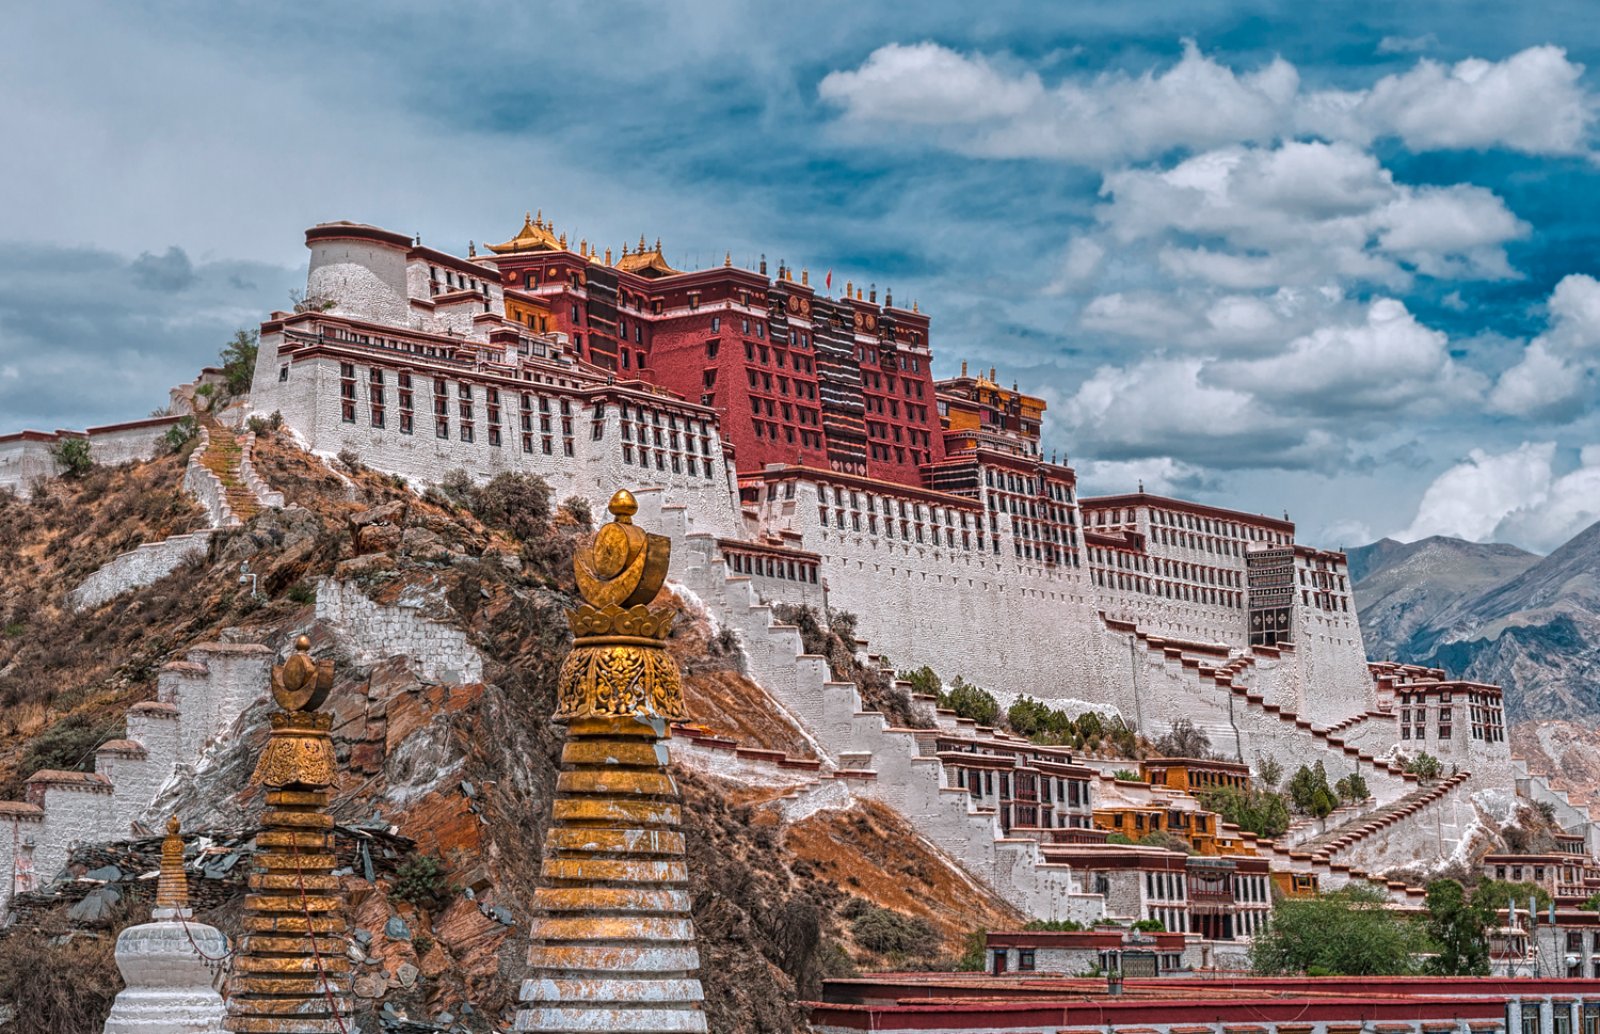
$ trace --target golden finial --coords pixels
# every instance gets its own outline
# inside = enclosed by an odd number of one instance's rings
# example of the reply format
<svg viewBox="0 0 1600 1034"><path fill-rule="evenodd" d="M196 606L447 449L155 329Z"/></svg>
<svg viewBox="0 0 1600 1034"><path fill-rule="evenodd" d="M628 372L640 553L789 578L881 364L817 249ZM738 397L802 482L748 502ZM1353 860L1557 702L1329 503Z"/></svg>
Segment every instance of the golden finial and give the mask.
<svg viewBox="0 0 1600 1034"><path fill-rule="evenodd" d="M607 266L612 265L613 261L612 253L612 249L608 247L605 252L604 262Z"/></svg>
<svg viewBox="0 0 1600 1034"><path fill-rule="evenodd" d="M724 267L731 267L731 251L727 251L729 252L725 252L725 256Z"/></svg>
<svg viewBox="0 0 1600 1034"><path fill-rule="evenodd" d="M542 216L542 209L540 209L536 218L536 225L540 228L544 227Z"/></svg>
<svg viewBox="0 0 1600 1034"><path fill-rule="evenodd" d="M660 237L658 237L655 242L655 246L654 250L658 253L660 253L662 249L662 242Z"/></svg>
<svg viewBox="0 0 1600 1034"><path fill-rule="evenodd" d="M808 268L803 267L802 272L801 282L803 286L809 286L809 273Z"/></svg>
<svg viewBox="0 0 1600 1034"><path fill-rule="evenodd" d="M918 303L916 300L913 300L912 311L915 312L919 312Z"/></svg>
<svg viewBox="0 0 1600 1034"><path fill-rule="evenodd" d="M580 240L579 250L579 254L584 257L590 257L586 238Z"/></svg>
<svg viewBox="0 0 1600 1034"><path fill-rule="evenodd" d="M670 560L671 542L667 537L649 533L632 524L639 505L631 491L618 490L607 505L613 520L600 528L587 545L574 554L574 572L584 604L569 613L569 622L577 639L559 678L557 719L568 720L598 717L647 716L675 719L686 716L677 666L662 645L672 622L673 609L650 610L648 606L664 585Z"/></svg>
<svg viewBox="0 0 1600 1034"><path fill-rule="evenodd" d="M564 231L559 237L559 247L564 250L567 248L567 237Z"/></svg>
<svg viewBox="0 0 1600 1034"><path fill-rule="evenodd" d="M638 245L638 253L643 253L646 249L646 238L642 233Z"/></svg>
<svg viewBox="0 0 1600 1034"><path fill-rule="evenodd" d="M302 634L296 640L294 653L283 665L275 666L272 672L271 686L275 700L284 711L314 711L325 702L332 686L333 664L331 660L316 662L309 657L310 638Z"/></svg>
<svg viewBox="0 0 1600 1034"><path fill-rule="evenodd" d="M626 241L622 247L622 256L625 257L629 255L630 251L629 252L630 245Z"/></svg>
<svg viewBox="0 0 1600 1034"><path fill-rule="evenodd" d="M174 814L168 820L161 850L161 857L155 904L157 909L187 910L189 906L186 876L183 863L184 849L178 817Z"/></svg>

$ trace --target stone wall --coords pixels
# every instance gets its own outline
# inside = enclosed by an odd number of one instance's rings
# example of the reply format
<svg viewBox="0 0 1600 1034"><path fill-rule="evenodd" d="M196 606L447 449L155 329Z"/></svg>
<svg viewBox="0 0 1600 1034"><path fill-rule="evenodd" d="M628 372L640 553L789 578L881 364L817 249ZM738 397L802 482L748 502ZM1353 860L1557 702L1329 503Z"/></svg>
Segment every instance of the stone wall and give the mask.
<svg viewBox="0 0 1600 1034"><path fill-rule="evenodd" d="M129 590L154 583L174 570L188 558L207 555L212 530L205 530L172 536L163 540L143 544L114 558L93 573L68 594L73 609L90 609Z"/></svg>
<svg viewBox="0 0 1600 1034"><path fill-rule="evenodd" d="M483 658L461 631L437 619L449 614L442 587L409 586L392 606L376 604L355 585L324 577L317 586L316 617L330 624L336 636L351 648L356 664L371 665L394 656L405 656L418 677L428 681L456 684L480 682L483 677Z"/></svg>
<svg viewBox="0 0 1600 1034"><path fill-rule="evenodd" d="M127 838L136 822L148 824L154 819L147 813L160 791L181 767L196 764L210 745L229 732L242 713L266 693L272 653L267 647L250 644L207 643L191 647L183 660L167 663L158 677L158 700L134 705L127 713L127 738L101 744L96 752L94 773L42 771L29 778L26 802L0 802L0 913L13 893L49 882L61 869L73 844Z"/></svg>
<svg viewBox="0 0 1600 1034"><path fill-rule="evenodd" d="M85 437L89 440L91 460L98 464L112 466L131 461L150 459L157 454L165 434L180 418L172 415L92 428L82 432L60 430L53 432L24 431L0 436L0 489L24 490L37 478L55 477L59 472L54 457L54 448L66 437Z"/></svg>

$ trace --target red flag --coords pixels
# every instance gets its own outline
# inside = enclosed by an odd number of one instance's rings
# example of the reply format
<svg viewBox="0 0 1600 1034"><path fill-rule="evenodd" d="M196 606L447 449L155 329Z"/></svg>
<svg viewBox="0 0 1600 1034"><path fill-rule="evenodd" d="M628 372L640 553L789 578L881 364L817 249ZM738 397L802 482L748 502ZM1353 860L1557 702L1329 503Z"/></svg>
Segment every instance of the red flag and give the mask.
<svg viewBox="0 0 1600 1034"><path fill-rule="evenodd" d="M831 278L832 274L831 269L826 273L825 284L825 288L831 289Z"/></svg>

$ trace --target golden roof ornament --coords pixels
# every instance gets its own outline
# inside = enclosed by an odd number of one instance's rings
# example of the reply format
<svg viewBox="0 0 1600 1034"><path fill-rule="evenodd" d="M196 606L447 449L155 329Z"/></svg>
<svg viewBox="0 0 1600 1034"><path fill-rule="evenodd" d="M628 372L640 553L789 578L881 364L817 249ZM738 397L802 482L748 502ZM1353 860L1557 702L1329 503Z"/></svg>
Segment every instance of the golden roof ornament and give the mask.
<svg viewBox="0 0 1600 1034"><path fill-rule="evenodd" d="M574 572L584 603L567 614L576 641L563 666L559 681L557 719L566 721L605 717L650 716L677 721L687 717L677 665L663 647L675 613L670 607L651 610L648 606L664 584L670 560L671 542L667 537L646 532L631 523L639 505L630 491L619 490L607 506L612 517L574 557Z"/></svg>

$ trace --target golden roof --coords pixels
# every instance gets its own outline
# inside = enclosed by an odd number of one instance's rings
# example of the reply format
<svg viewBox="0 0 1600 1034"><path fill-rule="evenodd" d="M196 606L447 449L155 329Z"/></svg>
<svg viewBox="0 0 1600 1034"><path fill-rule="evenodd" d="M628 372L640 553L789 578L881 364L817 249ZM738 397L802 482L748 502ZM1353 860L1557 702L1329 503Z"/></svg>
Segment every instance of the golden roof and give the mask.
<svg viewBox="0 0 1600 1034"><path fill-rule="evenodd" d="M564 245L554 234L553 225L542 220L542 210L537 219L530 213L525 213L525 222L519 233L504 243L486 245L489 250L497 254L503 254L527 251L552 250L565 250Z"/></svg>
<svg viewBox="0 0 1600 1034"><path fill-rule="evenodd" d="M661 242L658 237L653 249L647 247L645 237L641 235L637 251L630 255L625 245L623 255L615 262L615 267L620 270L651 278L662 276L675 275L681 272L668 264L663 255Z"/></svg>

